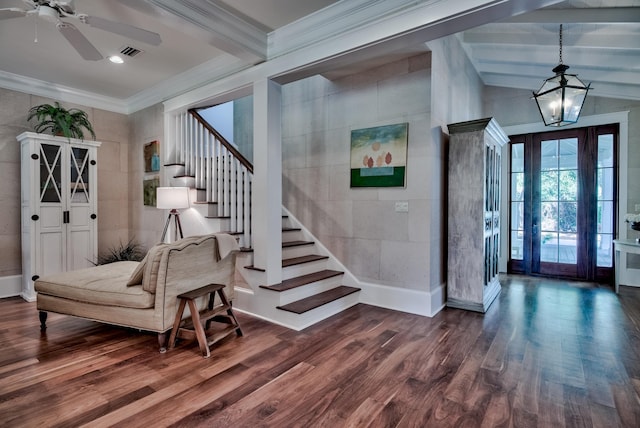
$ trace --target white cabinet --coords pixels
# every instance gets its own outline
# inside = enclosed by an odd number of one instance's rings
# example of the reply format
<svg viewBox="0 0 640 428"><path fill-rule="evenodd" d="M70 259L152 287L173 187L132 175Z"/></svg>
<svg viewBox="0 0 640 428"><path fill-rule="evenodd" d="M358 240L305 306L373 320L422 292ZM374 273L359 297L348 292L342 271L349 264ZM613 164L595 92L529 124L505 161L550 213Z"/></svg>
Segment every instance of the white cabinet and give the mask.
<svg viewBox="0 0 640 428"><path fill-rule="evenodd" d="M498 265L500 253L500 200L501 148L509 139L493 118L484 119L447 125L450 133L449 150L448 195L448 230L447 305L456 308L485 312L500 292Z"/></svg>
<svg viewBox="0 0 640 428"><path fill-rule="evenodd" d="M26 132L16 137L21 145L22 286L22 297L28 301L34 301L36 296L33 285L34 280L45 275L92 266L97 259L97 149L101 143Z"/></svg>

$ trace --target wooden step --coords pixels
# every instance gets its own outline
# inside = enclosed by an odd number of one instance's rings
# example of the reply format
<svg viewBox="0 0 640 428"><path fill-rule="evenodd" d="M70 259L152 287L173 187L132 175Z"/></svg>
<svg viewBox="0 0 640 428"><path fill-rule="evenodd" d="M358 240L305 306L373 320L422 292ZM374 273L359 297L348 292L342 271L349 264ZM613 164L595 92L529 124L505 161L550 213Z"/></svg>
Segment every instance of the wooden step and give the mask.
<svg viewBox="0 0 640 428"><path fill-rule="evenodd" d="M287 259L283 259L282 264L282 268L295 265L328 259L330 257L319 255L313 254L311 255L301 256Z"/></svg>
<svg viewBox="0 0 640 428"><path fill-rule="evenodd" d="M296 240L294 241L287 241L282 243L282 247L284 248L288 248L302 246L310 245L314 245L314 241L308 241Z"/></svg>
<svg viewBox="0 0 640 428"><path fill-rule="evenodd" d="M360 291L359 288L344 286L340 286L330 290L281 306L277 306L277 308L286 311L301 314L356 292Z"/></svg>
<svg viewBox="0 0 640 428"><path fill-rule="evenodd" d="M344 274L343 272L332 270L323 270L317 272L292 278L285 280L278 284L268 286L262 285L259 287L266 289L280 292L299 287L315 282Z"/></svg>
<svg viewBox="0 0 640 428"><path fill-rule="evenodd" d="M323 256L313 254L315 255L309 255L287 259L282 259L282 268L316 261L325 260L329 258L328 256ZM246 269L254 270L259 271L264 273L265 269L256 267L252 265L250 266L245 266Z"/></svg>

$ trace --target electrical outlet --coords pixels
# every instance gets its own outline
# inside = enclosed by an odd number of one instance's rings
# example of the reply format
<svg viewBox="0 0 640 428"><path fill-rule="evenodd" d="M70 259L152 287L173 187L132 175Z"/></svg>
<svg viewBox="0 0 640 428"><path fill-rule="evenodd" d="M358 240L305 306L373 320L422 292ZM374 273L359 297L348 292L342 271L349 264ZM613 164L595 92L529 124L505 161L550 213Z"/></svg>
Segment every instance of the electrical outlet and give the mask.
<svg viewBox="0 0 640 428"><path fill-rule="evenodd" d="M636 212L640 212L640 204L635 204L635 210Z"/></svg>
<svg viewBox="0 0 640 428"><path fill-rule="evenodd" d="M399 201L395 203L395 212L408 212L409 208L409 206L408 201Z"/></svg>

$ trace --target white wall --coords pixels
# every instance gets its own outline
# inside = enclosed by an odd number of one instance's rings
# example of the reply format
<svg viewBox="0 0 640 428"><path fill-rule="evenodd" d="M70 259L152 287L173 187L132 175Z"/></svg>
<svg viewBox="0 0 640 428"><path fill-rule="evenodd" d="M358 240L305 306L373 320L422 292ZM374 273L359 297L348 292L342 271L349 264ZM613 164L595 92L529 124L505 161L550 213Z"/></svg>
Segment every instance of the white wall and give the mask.
<svg viewBox="0 0 640 428"><path fill-rule="evenodd" d="M163 210L143 205L143 189L144 167L143 150L144 144L154 141L159 141L161 159L165 159L164 152L164 121L163 108L162 104L158 104L130 115L130 128L129 167L128 184L130 236L147 249L160 241L167 213ZM161 185L167 186L170 184L161 181Z"/></svg>
<svg viewBox="0 0 640 428"><path fill-rule="evenodd" d="M428 54L388 64L379 68L333 81L317 76L283 86L283 204L353 273L361 280L411 289L428 290L429 226L430 208L426 198L431 178L431 172L424 167L428 160L430 112L430 63ZM408 158L406 188L350 188L350 130L404 122L409 122ZM409 212L395 212L395 201L409 201Z"/></svg>

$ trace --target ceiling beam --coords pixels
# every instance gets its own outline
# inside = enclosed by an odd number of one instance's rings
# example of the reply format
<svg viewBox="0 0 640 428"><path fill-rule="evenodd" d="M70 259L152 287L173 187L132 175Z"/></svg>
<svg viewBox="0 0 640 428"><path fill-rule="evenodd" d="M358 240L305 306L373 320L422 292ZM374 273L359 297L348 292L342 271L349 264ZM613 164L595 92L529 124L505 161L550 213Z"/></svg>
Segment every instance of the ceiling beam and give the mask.
<svg viewBox="0 0 640 428"><path fill-rule="evenodd" d="M267 34L219 5L214 0L146 0L147 6L143 4L126 4L129 6L153 15L159 18L168 25L207 41L212 45L236 57L255 64L267 59Z"/></svg>
<svg viewBox="0 0 640 428"><path fill-rule="evenodd" d="M541 9L508 18L501 22L518 23L589 23L635 23L640 22L640 7L605 7L601 8L585 8L559 9L549 8Z"/></svg>
<svg viewBox="0 0 640 428"><path fill-rule="evenodd" d="M559 42L557 33L536 34L531 32L515 32L503 31L496 27L496 31L464 31L462 39L463 43L474 44L474 45L483 44L495 47L495 45L515 45L542 46L557 47ZM627 49L636 50L640 50L640 34L634 32L622 33L613 33L608 30L606 31L593 31L581 34L571 33L565 32L563 36L563 47L578 48ZM483 30L493 28L492 23Z"/></svg>

